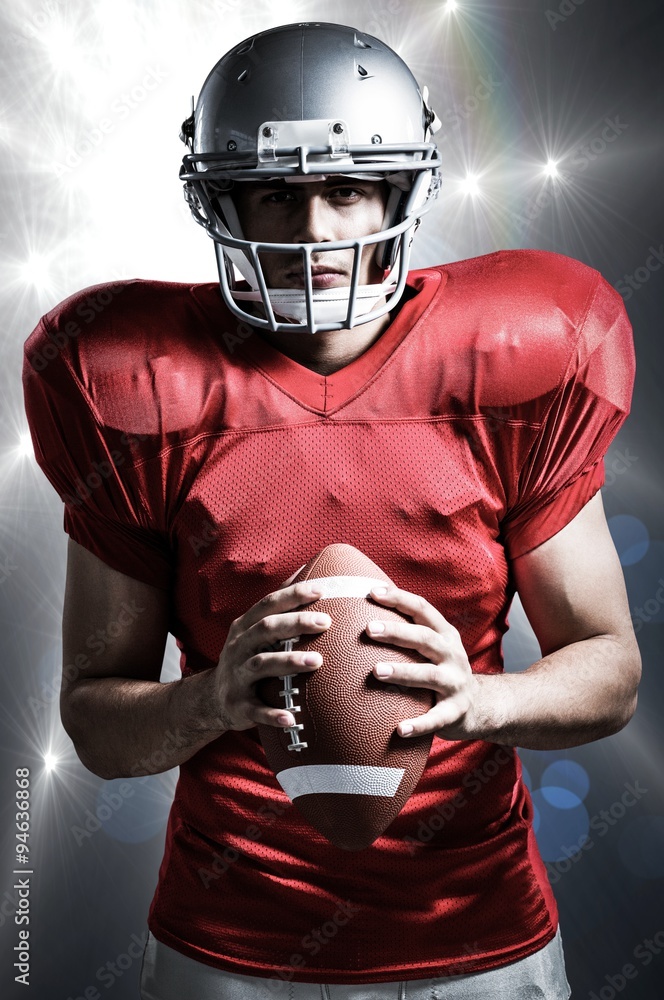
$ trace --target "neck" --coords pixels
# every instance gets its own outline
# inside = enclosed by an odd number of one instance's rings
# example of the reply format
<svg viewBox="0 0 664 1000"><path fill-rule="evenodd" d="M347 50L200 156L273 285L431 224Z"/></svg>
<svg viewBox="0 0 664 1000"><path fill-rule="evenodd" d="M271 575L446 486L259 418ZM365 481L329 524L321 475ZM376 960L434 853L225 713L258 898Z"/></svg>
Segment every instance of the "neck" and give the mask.
<svg viewBox="0 0 664 1000"><path fill-rule="evenodd" d="M364 353L380 336L391 322L391 315L387 314L371 322L359 325L351 330L327 331L313 335L306 333L275 333L271 331L261 330L260 336L278 350L300 364L322 375L329 375L350 364Z"/></svg>

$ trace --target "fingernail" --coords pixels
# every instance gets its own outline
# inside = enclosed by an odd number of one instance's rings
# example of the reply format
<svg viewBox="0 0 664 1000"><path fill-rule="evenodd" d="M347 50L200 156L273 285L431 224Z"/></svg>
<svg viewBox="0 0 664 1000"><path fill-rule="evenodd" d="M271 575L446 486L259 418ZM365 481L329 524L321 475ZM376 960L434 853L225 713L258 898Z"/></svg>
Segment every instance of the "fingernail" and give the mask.
<svg viewBox="0 0 664 1000"><path fill-rule="evenodd" d="M385 624L380 621L370 621L367 626L369 631L376 634L385 632Z"/></svg>
<svg viewBox="0 0 664 1000"><path fill-rule="evenodd" d="M313 653L307 653L303 658L303 663L309 666L320 665L320 656Z"/></svg>
<svg viewBox="0 0 664 1000"><path fill-rule="evenodd" d="M314 623L317 625L327 625L331 624L331 620L329 616L324 614L319 614L314 617Z"/></svg>
<svg viewBox="0 0 664 1000"><path fill-rule="evenodd" d="M413 726L409 724L405 724L401 726L401 735L406 735L410 734L413 730Z"/></svg>
<svg viewBox="0 0 664 1000"><path fill-rule="evenodd" d="M381 677L385 677L390 676L393 672L393 667L387 664L375 664L375 672L377 676Z"/></svg>
<svg viewBox="0 0 664 1000"><path fill-rule="evenodd" d="M288 727L292 725L292 721L289 717L284 715L279 715L277 720L280 725Z"/></svg>
<svg viewBox="0 0 664 1000"><path fill-rule="evenodd" d="M321 597L323 592L319 586L313 586L309 588L309 592L312 596Z"/></svg>
<svg viewBox="0 0 664 1000"><path fill-rule="evenodd" d="M382 596L386 595L387 591L387 587L381 586L377 586L371 589L371 593L377 596Z"/></svg>

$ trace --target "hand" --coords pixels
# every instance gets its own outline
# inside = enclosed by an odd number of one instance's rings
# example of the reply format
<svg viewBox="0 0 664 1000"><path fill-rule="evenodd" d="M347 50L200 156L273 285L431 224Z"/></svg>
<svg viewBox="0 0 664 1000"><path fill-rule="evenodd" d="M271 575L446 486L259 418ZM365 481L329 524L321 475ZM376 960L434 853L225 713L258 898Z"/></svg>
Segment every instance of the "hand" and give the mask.
<svg viewBox="0 0 664 1000"><path fill-rule="evenodd" d="M372 630L370 622L366 629L368 635L377 641L417 651L431 661L426 663L375 663L373 670L374 676L391 684L432 689L436 694L436 704L426 713L416 718L403 720L396 729L400 736L415 736L432 732L439 737L450 740L479 739L476 708L479 697L479 682L472 670L458 631L428 602L422 597L389 585L384 593L379 592L385 588L371 590L370 597L384 607L392 608L412 618L414 623L403 622L375 622L383 631Z"/></svg>
<svg viewBox="0 0 664 1000"><path fill-rule="evenodd" d="M283 727L296 725L293 715L282 708L271 708L255 695L255 684L264 677L281 676L316 670L322 663L322 656L318 652L284 651L280 642L303 635L322 632L331 625L331 617L325 614L293 610L314 601L320 596L320 591L314 591L308 581L287 586L283 584L279 589L268 594L232 623L217 665L212 672L213 696L220 723L227 730L244 730L258 724Z"/></svg>

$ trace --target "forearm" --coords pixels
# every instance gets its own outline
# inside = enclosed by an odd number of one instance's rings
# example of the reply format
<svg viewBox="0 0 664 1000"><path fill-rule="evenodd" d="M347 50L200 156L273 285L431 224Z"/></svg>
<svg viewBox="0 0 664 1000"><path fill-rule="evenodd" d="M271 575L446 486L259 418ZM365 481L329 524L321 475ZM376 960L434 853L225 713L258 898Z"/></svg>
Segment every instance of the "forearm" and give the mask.
<svg viewBox="0 0 664 1000"><path fill-rule="evenodd" d="M640 660L636 644L606 636L596 636L566 646L544 657L523 672L494 675L475 675L477 682L476 721L482 739L500 744L540 750L559 749L580 745L611 735L624 727L634 712L637 698L636 691L640 674Z"/></svg>
<svg viewBox="0 0 664 1000"><path fill-rule="evenodd" d="M62 705L62 719L81 760L89 770L103 778L133 777L166 771L186 761L204 746L227 731L214 711L210 680L211 670L206 670L177 681L165 683L111 677L82 680L67 694L66 705Z"/></svg>

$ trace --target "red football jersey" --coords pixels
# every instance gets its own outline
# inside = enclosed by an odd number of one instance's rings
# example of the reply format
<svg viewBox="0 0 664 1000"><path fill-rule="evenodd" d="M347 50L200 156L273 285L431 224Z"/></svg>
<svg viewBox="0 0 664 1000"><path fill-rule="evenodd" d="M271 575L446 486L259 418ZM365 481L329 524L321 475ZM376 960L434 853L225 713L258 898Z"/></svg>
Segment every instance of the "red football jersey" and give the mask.
<svg viewBox="0 0 664 1000"><path fill-rule="evenodd" d="M506 251L410 274L408 299L380 338L355 361L327 378L295 362L229 315L216 284L189 285L138 280L86 289L45 315L25 345L24 391L37 462L65 502L64 530L113 568L173 593L171 630L181 650L182 674L215 666L232 621L330 542L346 542L364 551L401 587L424 596L459 630L475 672L502 671L501 642L514 589L508 563L557 533L603 484L603 456L629 409L634 364L631 331L620 297L594 270L567 257L536 251ZM533 809L515 750L480 741L451 742L435 737L426 770L402 812L370 848L356 853L337 850L299 816L268 767L256 728L223 734L181 766L149 925L156 938L190 957L231 972L309 982L350 983L393 981L486 970L526 957L549 942L557 929L557 908L532 830Z"/></svg>

